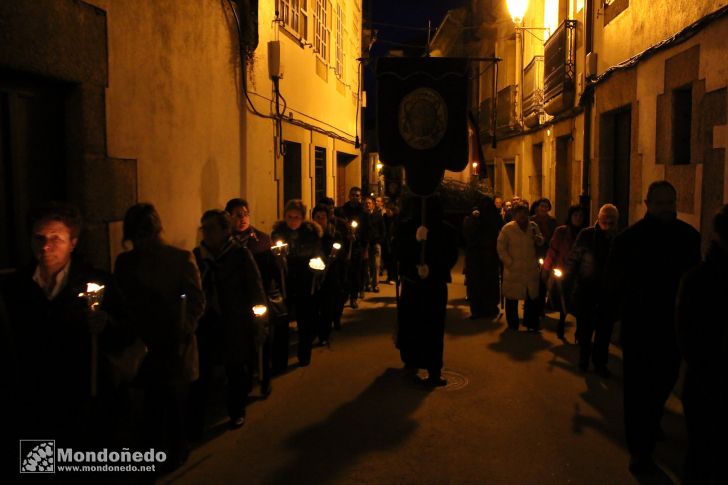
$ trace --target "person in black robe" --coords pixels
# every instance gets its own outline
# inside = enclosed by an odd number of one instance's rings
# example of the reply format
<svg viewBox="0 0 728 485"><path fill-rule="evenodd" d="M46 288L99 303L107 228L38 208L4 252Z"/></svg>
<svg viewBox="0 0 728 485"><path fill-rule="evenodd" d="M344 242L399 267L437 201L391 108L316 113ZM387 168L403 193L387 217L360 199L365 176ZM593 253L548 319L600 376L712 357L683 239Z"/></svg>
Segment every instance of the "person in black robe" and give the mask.
<svg viewBox="0 0 728 485"><path fill-rule="evenodd" d="M396 225L393 244L395 255L399 262L402 288L398 306L398 321L397 344L405 369L415 373L418 369L428 369L426 384L433 386L443 386L448 383L440 376L443 365L444 333L448 295L447 285L451 280L451 270L458 258L457 231L443 219L440 203L436 196L429 196L422 207L422 198L414 197L408 200L407 209L403 210L402 217Z"/></svg>
<svg viewBox="0 0 728 485"><path fill-rule="evenodd" d="M500 287L499 280L500 262L497 251L497 241L503 222L491 198L484 197L470 215L466 217L463 223L463 234L466 248L465 255L465 269L467 296L471 311L471 319L497 316L499 312L498 306L500 302Z"/></svg>

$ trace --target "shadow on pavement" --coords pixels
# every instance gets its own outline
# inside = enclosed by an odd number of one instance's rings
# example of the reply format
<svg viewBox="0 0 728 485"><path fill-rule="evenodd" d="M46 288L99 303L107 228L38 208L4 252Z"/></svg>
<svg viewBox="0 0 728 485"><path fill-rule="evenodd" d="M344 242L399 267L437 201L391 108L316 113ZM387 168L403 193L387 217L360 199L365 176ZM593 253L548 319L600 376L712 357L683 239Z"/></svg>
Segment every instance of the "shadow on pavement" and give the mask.
<svg viewBox="0 0 728 485"><path fill-rule="evenodd" d="M469 336L497 331L503 324L503 316L500 314L492 318L481 318L472 320L467 317L468 314L463 314L463 309L459 308L447 308L447 318L445 328L446 334L453 336Z"/></svg>
<svg viewBox="0 0 728 485"><path fill-rule="evenodd" d="M512 360L520 362L530 361L534 358L535 354L550 347L550 343L546 341L540 333L520 331L515 331L507 329L500 334L500 338L498 342L493 343L488 346L492 351L508 354Z"/></svg>
<svg viewBox="0 0 728 485"><path fill-rule="evenodd" d="M401 369L389 368L352 401L343 405L335 411L323 422L312 425L290 437L286 445L298 454L292 461L265 479L265 483L281 484L300 483L330 483L344 477L349 466L354 464L363 455L371 452L391 450L406 440L419 425L412 415L429 393L426 388L414 388L407 384L407 377Z"/></svg>
<svg viewBox="0 0 728 485"><path fill-rule="evenodd" d="M550 365L583 377L587 389L579 395L581 399L574 404L574 413L571 425L573 434L583 434L585 429L591 428L626 450L624 427L622 369L622 358L610 352L608 365L613 374L612 378L604 379L590 371L585 373L578 368L579 350L578 345L560 345L550 349L555 355ZM682 463L687 445L684 416L666 407L662 421L665 439L657 443L654 457L661 468L650 474L634 478L637 482L645 485L658 484L673 484L681 472ZM591 414L590 409L596 411L598 416L584 414L584 408ZM625 460L624 467L629 466Z"/></svg>

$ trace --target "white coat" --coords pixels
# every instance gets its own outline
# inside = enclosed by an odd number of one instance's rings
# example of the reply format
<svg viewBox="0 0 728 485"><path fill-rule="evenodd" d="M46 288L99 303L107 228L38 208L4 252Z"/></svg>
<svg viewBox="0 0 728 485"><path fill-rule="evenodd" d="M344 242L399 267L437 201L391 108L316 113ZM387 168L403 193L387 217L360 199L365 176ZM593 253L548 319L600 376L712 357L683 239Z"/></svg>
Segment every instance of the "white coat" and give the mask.
<svg viewBox="0 0 728 485"><path fill-rule="evenodd" d="M539 294L539 265L536 252L536 245L543 245L544 239L536 223L531 221L526 231L521 230L516 221L511 221L502 228L497 241L497 250L504 267L502 289L505 298L515 300L523 300L529 297L534 300Z"/></svg>

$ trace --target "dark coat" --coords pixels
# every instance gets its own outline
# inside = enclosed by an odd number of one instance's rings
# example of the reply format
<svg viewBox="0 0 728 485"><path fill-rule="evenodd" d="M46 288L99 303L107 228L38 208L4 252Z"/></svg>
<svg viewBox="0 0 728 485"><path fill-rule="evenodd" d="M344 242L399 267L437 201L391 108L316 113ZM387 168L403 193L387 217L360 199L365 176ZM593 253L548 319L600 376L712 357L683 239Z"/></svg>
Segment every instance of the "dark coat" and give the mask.
<svg viewBox="0 0 728 485"><path fill-rule="evenodd" d="M358 227L351 232L354 240L353 247L353 252L355 255L368 248L370 237L369 218L362 204L356 204L348 200L342 207L342 211L346 220L349 224L353 221L357 221Z"/></svg>
<svg viewBox="0 0 728 485"><path fill-rule="evenodd" d="M483 274L498 273L500 264L497 251L497 239L503 224L502 219L496 214L485 215L481 212L480 217L468 216L463 220L463 235L465 242L465 273L468 280L480 278Z"/></svg>
<svg viewBox="0 0 728 485"><path fill-rule="evenodd" d="M81 420L90 394L91 356L91 337L87 324L87 303L77 295L86 290L86 283L95 282L105 286L104 297L101 307L112 319L99 337L99 358L98 391L100 396L112 389L110 370L103 354L115 352L130 342L132 337L126 326L124 305L110 275L74 260L71 264L66 285L53 300L48 300L43 291L32 279L36 265L20 271L11 277L4 292L10 329L10 340L18 371L17 390L10 396L17 398L15 404L19 406L24 427L29 424L24 418L53 427L43 431L47 434L66 424L71 428Z"/></svg>
<svg viewBox="0 0 728 485"><path fill-rule="evenodd" d="M533 215L529 219L537 224L544 238L544 244L536 248L537 255L540 257L545 257L550 244L551 238L552 238L558 224L555 218L549 215L542 217Z"/></svg>
<svg viewBox="0 0 728 485"><path fill-rule="evenodd" d="M579 232L567 260L564 284L565 296L571 311L578 317L584 317L592 312L605 310L609 303L606 282L606 267L611 246L611 242L606 233L596 225Z"/></svg>
<svg viewBox="0 0 728 485"><path fill-rule="evenodd" d="M617 310L616 317L622 320L621 338L624 346L647 344L654 351L677 352L674 319L675 302L680 280L686 271L700 262L700 234L690 225L680 220L664 223L647 215L615 238L608 260L608 282L610 298Z"/></svg>
<svg viewBox="0 0 728 485"><path fill-rule="evenodd" d="M686 273L681 282L676 309L676 317L678 340L682 353L688 365L688 372L701 379L706 378L710 381L712 377L723 382L723 393L728 376L728 368L725 357L728 353L728 319L725 315L725 299L728 294L728 249L713 243L709 249L705 261Z"/></svg>
<svg viewBox="0 0 728 485"><path fill-rule="evenodd" d="M207 304L197 331L200 338L200 345L209 345L208 349L216 353L217 360L225 364L242 363L254 364L256 355L256 342L263 337L265 318L256 318L252 311L254 305L266 305L267 301L258 267L250 251L230 241L218 255L214 255L203 245L195 248L194 253L200 271Z"/></svg>
<svg viewBox="0 0 728 485"><path fill-rule="evenodd" d="M281 240L288 245L285 260L285 276L287 295L287 299L310 296L313 283L314 271L308 267L310 259L324 256L321 244L322 230L320 226L312 221L304 221L297 230L290 229L284 221L279 221L273 226L272 237L276 241Z"/></svg>
<svg viewBox="0 0 728 485"><path fill-rule="evenodd" d="M187 342L195 331L198 320L203 312L205 302L199 272L191 252L162 244L142 250L136 249L120 254L117 258L115 266L115 279L129 307L132 324L137 334L147 345L149 352L144 361L139 377L146 383L165 382L184 379L184 369L191 367L191 362L182 357L181 346ZM186 315L181 315L181 295L186 295Z"/></svg>
<svg viewBox="0 0 728 485"><path fill-rule="evenodd" d="M234 241L240 246L248 249L252 254L260 272L264 289L268 295L276 295L279 291L284 293L284 284L281 270L278 260L274 255L271 249L273 243L271 238L268 234L250 226L247 230L233 236Z"/></svg>
<svg viewBox="0 0 728 485"><path fill-rule="evenodd" d="M679 346L687 365L683 395L683 400L688 432L688 450L685 472L691 483L725 483L725 471L721 464L728 449L725 440L728 424L726 413L728 406L728 365L726 359L728 352L728 319L725 315L725 299L728 294L728 248L713 243L708 250L705 261L685 274L681 282L676 308L676 320Z"/></svg>

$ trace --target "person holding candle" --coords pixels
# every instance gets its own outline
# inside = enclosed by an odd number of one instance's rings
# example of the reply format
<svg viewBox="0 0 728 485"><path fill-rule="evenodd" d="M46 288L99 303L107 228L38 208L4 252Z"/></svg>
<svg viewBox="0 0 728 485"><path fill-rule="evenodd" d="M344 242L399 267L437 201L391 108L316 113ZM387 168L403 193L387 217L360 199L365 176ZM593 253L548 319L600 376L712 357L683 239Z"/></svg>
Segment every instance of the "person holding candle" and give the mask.
<svg viewBox="0 0 728 485"><path fill-rule="evenodd" d="M273 244L270 235L254 227L250 222L251 215L248 201L241 198L232 198L227 203L225 209L231 216L231 227L232 237L235 243L250 250L256 262L261 275L263 286L269 300L269 311L267 315L269 323L269 331L262 349L263 367L260 378L262 395L266 396L271 393L271 377L274 372L283 372L287 366L288 356L288 318L283 303L284 285L281 267L271 248Z"/></svg>
<svg viewBox="0 0 728 485"><path fill-rule="evenodd" d="M268 331L266 316L256 317L252 309L257 305L267 306L267 299L258 267L250 251L236 243L231 235L231 216L224 210L207 210L201 218L202 242L193 250L200 271L207 304L197 330L200 358L200 379L193 384L192 388L194 424L193 429L199 437L202 432L206 407L214 378L214 365L223 364L227 377L227 404L230 428L240 428L245 422L247 398L252 386L252 377L258 366L258 349L264 341Z"/></svg>
<svg viewBox="0 0 728 485"><path fill-rule="evenodd" d="M52 437L71 444L90 446L110 438L112 404L122 398L114 387L109 362L101 357L106 353L121 349L128 341L130 334L125 332L125 308L109 274L93 267L75 254L82 228L82 219L79 210L68 204L52 203L31 212L32 226L31 245L35 261L12 276L4 290L10 334L9 339L16 362L17 377L10 379L17 383L17 389L7 396L17 418L12 420L13 432L22 434L23 439ZM91 289L104 287L104 297L93 310L82 295L91 283Z"/></svg>
<svg viewBox="0 0 728 485"><path fill-rule="evenodd" d="M138 203L128 209L123 220L123 242L132 244L131 250L118 255L115 266L115 277L129 307L134 329L147 346L149 351L139 372L138 381L144 392L143 414L145 439L149 445L165 451L168 457L166 468L171 469L180 466L186 461L189 451L186 435L187 401L190 383L196 379L199 370L195 330L205 304L199 272L192 253L166 244L162 238L162 222L154 206L148 203Z"/></svg>
<svg viewBox="0 0 728 485"><path fill-rule="evenodd" d="M285 260L286 302L290 313L289 318L295 318L298 330L298 357L299 365L303 367L310 365L312 344L317 328L317 309L316 300L317 270L310 266L311 259L323 257L321 245L322 230L320 226L314 222L305 220L306 208L301 199L292 199L285 204L284 219L276 223L273 228L272 235L273 240L282 242L288 246Z"/></svg>
<svg viewBox="0 0 728 485"><path fill-rule="evenodd" d="M352 187L349 192L349 200L343 205L342 210L344 217L350 226L352 239L349 252L349 268L348 281L350 302L350 306L354 309L358 308L357 300L363 296L363 290L364 266L367 262L369 256L368 251L369 239L368 228L367 224L368 220L362 202L362 190L358 187Z"/></svg>
<svg viewBox="0 0 728 485"><path fill-rule="evenodd" d="M573 205L569 207L565 224L556 228L551 239L542 268L541 277L548 289L550 304L559 310L559 320L557 330L557 338L565 340L564 332L567 309L562 307L561 286L556 280L550 280L554 269L559 269L562 273L566 273L566 263L578 234L585 227L585 210L579 205ZM552 282L549 289L548 281Z"/></svg>
<svg viewBox="0 0 728 485"><path fill-rule="evenodd" d="M329 220L329 207L325 205L317 205L312 212L312 219L322 228L323 234L321 242L322 250L326 267L321 284L318 303L319 309L318 327L317 336L321 345L328 345L331 330L339 316L339 305L341 301L340 290L345 283L346 274L344 262L346 255L344 250L345 236L338 231L336 225Z"/></svg>
<svg viewBox="0 0 728 485"><path fill-rule="evenodd" d="M502 289L505 299L505 309L508 328L512 330L517 330L519 326L518 307L518 300L525 300L524 307L524 323L529 331L537 332L540 326L538 306L539 284L539 266L536 248L544 244L544 239L537 224L528 220L528 207L524 205L516 205L512 210L513 220L503 226L497 240L497 249L499 257L503 264L503 278Z"/></svg>
<svg viewBox="0 0 728 485"><path fill-rule="evenodd" d="M577 320L576 337L580 347L579 367L583 371L588 370L591 361L597 374L604 378L608 378L612 375L607 366L609 346L613 329L613 322L608 318L610 303L608 299L605 277L607 261L612 242L618 231L619 213L617 207L611 204L605 204L599 210L595 225L579 232L566 264L565 286L571 309Z"/></svg>

